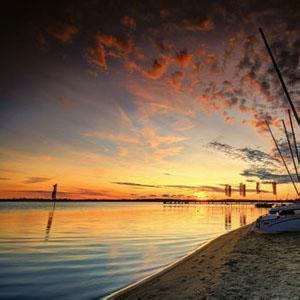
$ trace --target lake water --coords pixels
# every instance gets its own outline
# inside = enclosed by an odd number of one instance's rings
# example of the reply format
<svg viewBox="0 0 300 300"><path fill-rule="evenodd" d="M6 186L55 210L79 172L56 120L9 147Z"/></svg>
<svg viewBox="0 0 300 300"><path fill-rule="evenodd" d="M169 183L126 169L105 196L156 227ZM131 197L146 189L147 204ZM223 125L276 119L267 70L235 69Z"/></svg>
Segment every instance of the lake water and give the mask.
<svg viewBox="0 0 300 300"><path fill-rule="evenodd" d="M252 222L267 210L256 208L252 205L197 205L171 206L155 203L56 203L55 208L53 203L23 203L1 202L0 207L0 299L27 299L31 298L50 299L97 299L155 272L190 252L206 241L238 227Z"/></svg>

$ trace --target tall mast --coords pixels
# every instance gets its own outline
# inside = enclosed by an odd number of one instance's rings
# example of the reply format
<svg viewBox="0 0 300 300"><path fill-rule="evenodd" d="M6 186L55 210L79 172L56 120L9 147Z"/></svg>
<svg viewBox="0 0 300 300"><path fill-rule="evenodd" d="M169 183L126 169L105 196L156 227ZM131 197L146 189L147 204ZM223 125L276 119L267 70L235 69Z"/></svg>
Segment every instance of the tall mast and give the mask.
<svg viewBox="0 0 300 300"><path fill-rule="evenodd" d="M277 151L278 151L283 163L290 178L296 192L299 197L299 193L296 185L295 184L295 183L291 175L289 170L283 157L281 151L275 138L272 132L267 120L265 122L267 126L271 136L274 142L277 149Z"/></svg>
<svg viewBox="0 0 300 300"><path fill-rule="evenodd" d="M288 112L289 117L290 125L292 132L293 139L295 151L297 157L298 163L299 165L300 163L300 159L297 146L296 138L294 130L293 121L292 123L291 113L289 109Z"/></svg>
<svg viewBox="0 0 300 300"><path fill-rule="evenodd" d="M288 144L289 148L293 163L294 167L298 182L300 182L299 177L298 171L297 168L293 154L289 137L286 127L284 120L282 120L283 125L284 129Z"/></svg>
<svg viewBox="0 0 300 300"><path fill-rule="evenodd" d="M295 118L298 124L299 127L300 125L300 120L294 105L292 100L288 91L285 83L281 73L276 62L271 50L269 46L263 31L262 28L259 28L260 33L264 42L268 52L270 56L277 74L280 81L285 94L293 112Z"/></svg>

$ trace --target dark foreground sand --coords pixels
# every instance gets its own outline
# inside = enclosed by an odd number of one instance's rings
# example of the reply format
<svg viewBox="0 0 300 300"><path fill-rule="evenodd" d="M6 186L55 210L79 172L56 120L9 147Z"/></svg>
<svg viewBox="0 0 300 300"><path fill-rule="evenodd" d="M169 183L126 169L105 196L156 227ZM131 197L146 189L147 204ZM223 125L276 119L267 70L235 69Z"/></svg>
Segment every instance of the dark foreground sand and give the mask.
<svg viewBox="0 0 300 300"><path fill-rule="evenodd" d="M250 232L250 227L246 226L222 236L200 249L190 256L164 271L138 285L114 295L112 299L300 299L300 234L262 234Z"/></svg>

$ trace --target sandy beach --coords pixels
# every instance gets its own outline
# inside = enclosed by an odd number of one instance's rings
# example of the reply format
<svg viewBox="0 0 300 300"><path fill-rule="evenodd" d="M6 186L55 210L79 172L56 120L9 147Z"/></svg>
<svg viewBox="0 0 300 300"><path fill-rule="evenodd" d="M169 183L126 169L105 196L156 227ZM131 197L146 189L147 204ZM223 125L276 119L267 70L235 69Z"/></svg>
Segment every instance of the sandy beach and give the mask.
<svg viewBox="0 0 300 300"><path fill-rule="evenodd" d="M113 295L111 299L233 299L300 299L300 234L263 234L250 232L250 226L246 226L219 237L198 250L189 256L154 276L140 283Z"/></svg>

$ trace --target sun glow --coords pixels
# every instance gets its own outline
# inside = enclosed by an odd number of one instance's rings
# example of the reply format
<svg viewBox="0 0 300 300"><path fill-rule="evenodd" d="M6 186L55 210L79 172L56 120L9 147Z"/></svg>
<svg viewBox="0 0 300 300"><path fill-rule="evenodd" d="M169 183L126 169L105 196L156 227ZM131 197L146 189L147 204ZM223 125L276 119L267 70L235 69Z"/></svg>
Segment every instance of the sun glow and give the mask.
<svg viewBox="0 0 300 300"><path fill-rule="evenodd" d="M196 196L198 199L202 199L203 200L208 198L208 196L206 192L197 192L192 195Z"/></svg>

